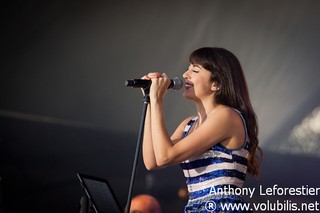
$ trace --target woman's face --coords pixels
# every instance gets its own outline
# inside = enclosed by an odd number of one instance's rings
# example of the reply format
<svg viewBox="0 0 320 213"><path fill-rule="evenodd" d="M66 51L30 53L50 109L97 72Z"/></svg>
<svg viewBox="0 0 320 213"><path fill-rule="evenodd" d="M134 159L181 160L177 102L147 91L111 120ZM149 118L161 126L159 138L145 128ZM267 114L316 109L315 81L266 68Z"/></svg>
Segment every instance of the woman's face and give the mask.
<svg viewBox="0 0 320 213"><path fill-rule="evenodd" d="M185 80L185 89L184 96L189 99L196 100L200 100L210 95L212 95L213 91L212 88L214 83L211 80L212 73L201 66L202 65L196 64L190 64L187 70L183 75L183 77Z"/></svg>

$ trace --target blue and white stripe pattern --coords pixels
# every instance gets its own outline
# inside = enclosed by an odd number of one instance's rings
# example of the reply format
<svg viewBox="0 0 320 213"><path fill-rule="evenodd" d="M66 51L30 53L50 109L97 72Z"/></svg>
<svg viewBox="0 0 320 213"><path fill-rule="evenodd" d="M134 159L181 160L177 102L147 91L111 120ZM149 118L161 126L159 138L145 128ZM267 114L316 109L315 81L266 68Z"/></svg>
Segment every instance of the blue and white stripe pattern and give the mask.
<svg viewBox="0 0 320 213"><path fill-rule="evenodd" d="M184 173L189 193L189 201L201 199L201 200L207 196L212 197L212 190L216 191L220 188L226 189L226 186L234 188L240 188L243 186L247 171L248 157L249 151L248 153L247 131L245 121L240 112L234 109L240 116L243 122L245 130L245 143L243 147L239 149L233 150L228 149L220 144L214 146L201 155L182 162L180 165ZM190 120L184 129L184 137L187 136L193 124L197 121L198 117L197 116Z"/></svg>

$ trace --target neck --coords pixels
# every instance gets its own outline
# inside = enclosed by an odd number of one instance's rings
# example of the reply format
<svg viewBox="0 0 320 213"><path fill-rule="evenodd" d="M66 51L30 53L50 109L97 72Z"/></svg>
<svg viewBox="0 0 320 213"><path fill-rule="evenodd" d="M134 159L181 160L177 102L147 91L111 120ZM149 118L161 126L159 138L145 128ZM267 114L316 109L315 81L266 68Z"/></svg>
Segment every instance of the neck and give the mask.
<svg viewBox="0 0 320 213"><path fill-rule="evenodd" d="M198 116L199 118L198 120L200 125L205 121L207 117L218 105L217 103L210 101L212 102L204 102L198 103L196 104Z"/></svg>

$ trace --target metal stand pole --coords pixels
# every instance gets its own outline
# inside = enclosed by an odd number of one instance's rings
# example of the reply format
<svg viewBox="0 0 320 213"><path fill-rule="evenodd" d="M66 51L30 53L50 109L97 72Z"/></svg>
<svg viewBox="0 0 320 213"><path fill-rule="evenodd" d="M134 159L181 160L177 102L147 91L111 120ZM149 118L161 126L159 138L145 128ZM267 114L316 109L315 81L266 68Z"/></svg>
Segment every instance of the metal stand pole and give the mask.
<svg viewBox="0 0 320 213"><path fill-rule="evenodd" d="M133 165L132 169L131 178L129 189L128 198L127 197L126 213L129 213L130 211L131 202L134 183L136 172L137 165L138 163L138 159L140 154L141 146L143 138L144 128L145 119L148 105L150 101L149 94L149 89L144 89L145 93L145 95L143 101L143 109L140 123L140 127L138 137L136 148Z"/></svg>

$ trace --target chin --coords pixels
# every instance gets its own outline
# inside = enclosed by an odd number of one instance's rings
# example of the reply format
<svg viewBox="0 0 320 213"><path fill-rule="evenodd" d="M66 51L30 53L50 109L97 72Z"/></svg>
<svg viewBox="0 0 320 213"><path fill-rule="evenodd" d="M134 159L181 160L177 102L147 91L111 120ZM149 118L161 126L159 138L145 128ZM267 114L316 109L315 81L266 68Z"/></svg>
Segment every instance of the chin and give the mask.
<svg viewBox="0 0 320 213"><path fill-rule="evenodd" d="M194 100L194 96L187 92L184 92L183 94L184 98L191 100Z"/></svg>

